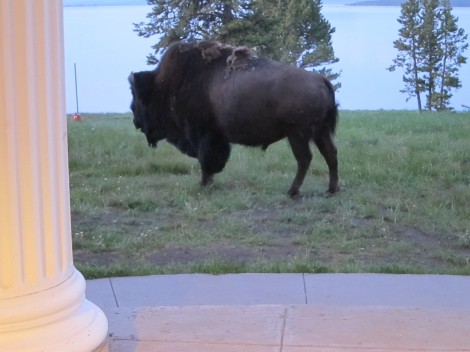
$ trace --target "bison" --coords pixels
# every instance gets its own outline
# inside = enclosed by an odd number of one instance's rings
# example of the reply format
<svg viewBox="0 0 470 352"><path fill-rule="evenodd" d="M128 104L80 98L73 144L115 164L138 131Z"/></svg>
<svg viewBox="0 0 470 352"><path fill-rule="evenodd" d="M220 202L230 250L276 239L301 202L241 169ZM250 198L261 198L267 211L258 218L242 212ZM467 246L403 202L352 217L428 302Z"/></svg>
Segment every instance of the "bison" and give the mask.
<svg viewBox="0 0 470 352"><path fill-rule="evenodd" d="M131 105L134 125L144 133L150 146L156 147L158 141L165 139L187 155L198 159L202 173L201 185L211 184L214 174L223 170L230 155L231 143L267 149L269 145L287 137L289 143L297 162L297 172L288 193L292 198L298 194L312 159L309 142L314 141L329 167L329 194L339 191L337 149L332 139L337 125L338 113L334 90L331 83L322 75L268 59L258 57L246 48L238 48L212 41L178 42L169 46L155 70L131 73L129 79L133 99Z"/></svg>

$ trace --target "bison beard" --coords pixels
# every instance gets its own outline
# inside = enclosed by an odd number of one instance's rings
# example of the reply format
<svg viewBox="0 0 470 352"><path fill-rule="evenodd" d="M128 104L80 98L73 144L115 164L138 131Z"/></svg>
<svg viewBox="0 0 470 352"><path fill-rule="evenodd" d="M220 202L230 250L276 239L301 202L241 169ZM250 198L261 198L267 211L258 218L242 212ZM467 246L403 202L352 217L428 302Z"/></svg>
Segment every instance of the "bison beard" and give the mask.
<svg viewBox="0 0 470 352"><path fill-rule="evenodd" d="M335 132L338 116L333 87L329 81L321 75L274 61L256 57L248 48L238 48L210 41L190 43L176 43L169 46L156 70L132 73L129 77L133 99L131 105L135 127L144 133L150 146L156 147L159 140L165 139L177 147L181 152L198 159L202 172L201 184L206 185L212 182L213 175L223 170L230 155L230 143L266 148L274 142L287 138L297 162L297 172L288 194L293 197L297 195L304 179L312 158L309 142L314 141L329 167L329 194L339 191L338 179L337 150L332 138Z"/></svg>

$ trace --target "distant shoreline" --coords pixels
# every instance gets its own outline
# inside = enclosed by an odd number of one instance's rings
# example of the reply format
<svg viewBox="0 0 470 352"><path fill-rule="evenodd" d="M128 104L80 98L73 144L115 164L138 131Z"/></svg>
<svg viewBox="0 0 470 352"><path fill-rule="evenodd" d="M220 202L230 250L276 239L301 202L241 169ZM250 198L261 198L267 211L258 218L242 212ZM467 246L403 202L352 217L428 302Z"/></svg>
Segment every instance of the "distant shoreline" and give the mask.
<svg viewBox="0 0 470 352"><path fill-rule="evenodd" d="M407 0L365 0L363 1L357 1L349 4L347 5L354 6L402 6L400 5L406 1ZM451 0L451 6L454 7L470 7L470 1L468 0Z"/></svg>
<svg viewBox="0 0 470 352"><path fill-rule="evenodd" d="M64 0L64 7L82 7L115 6L135 6L148 5L147 0Z"/></svg>
<svg viewBox="0 0 470 352"><path fill-rule="evenodd" d="M135 6L148 5L147 0L64 0L64 7L86 7L109 6ZM336 0L323 0L323 5L328 5L340 3L349 6L399 6L407 0L367 0L357 1L351 0L349 3L343 0L340 1ZM452 7L470 7L470 0L451 0Z"/></svg>

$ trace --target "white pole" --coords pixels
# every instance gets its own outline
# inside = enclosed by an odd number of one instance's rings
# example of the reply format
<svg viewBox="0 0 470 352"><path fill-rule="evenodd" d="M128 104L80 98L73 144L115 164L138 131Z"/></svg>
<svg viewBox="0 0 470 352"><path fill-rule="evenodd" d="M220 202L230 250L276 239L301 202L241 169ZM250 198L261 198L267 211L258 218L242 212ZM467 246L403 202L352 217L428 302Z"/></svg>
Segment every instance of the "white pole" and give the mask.
<svg viewBox="0 0 470 352"><path fill-rule="evenodd" d="M74 64L74 72L75 84L75 88L76 106L76 114L79 115L79 108L78 91L77 74L77 66L75 62Z"/></svg>
<svg viewBox="0 0 470 352"><path fill-rule="evenodd" d="M63 13L61 0L0 0L0 231L0 351L16 352L21 351L73 352L106 351L107 321L102 311L85 299L85 279L73 266L71 237L69 183L67 144L67 128L64 87Z"/></svg>

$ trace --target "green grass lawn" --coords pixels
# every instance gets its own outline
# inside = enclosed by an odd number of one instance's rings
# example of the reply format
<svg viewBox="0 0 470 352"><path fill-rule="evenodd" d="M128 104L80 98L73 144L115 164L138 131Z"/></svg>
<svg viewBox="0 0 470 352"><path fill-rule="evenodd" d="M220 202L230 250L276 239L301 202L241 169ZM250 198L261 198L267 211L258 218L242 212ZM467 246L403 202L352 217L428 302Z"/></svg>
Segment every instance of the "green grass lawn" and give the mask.
<svg viewBox="0 0 470 352"><path fill-rule="evenodd" d="M336 139L338 148L341 191L330 198L325 195L328 179L326 163L312 144L314 159L298 199L290 199L286 194L296 170L295 160L286 141L281 141L269 147L267 151L234 145L231 157L224 171L216 176L214 184L208 188L201 188L198 161L182 154L166 142L161 142L157 149L148 148L143 134L133 128L131 115L84 115L82 123L69 122L69 153L73 240L75 264L86 277L162 273L305 272L366 272L470 274L470 113L419 114L415 112L385 111L342 111Z"/></svg>

